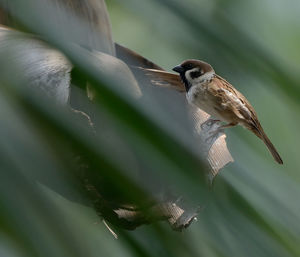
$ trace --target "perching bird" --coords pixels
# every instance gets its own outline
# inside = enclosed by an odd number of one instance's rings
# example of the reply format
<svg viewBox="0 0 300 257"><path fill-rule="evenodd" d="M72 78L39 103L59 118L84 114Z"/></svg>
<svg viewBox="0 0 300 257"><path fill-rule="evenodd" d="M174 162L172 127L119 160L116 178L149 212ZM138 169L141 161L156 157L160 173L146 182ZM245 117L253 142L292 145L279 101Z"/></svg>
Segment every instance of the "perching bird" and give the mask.
<svg viewBox="0 0 300 257"><path fill-rule="evenodd" d="M173 68L174 71L179 73L185 87L188 102L195 105L209 114L227 123L219 128L228 128L239 124L253 132L257 136L264 142L275 159L280 164L284 164L279 154L265 133L259 121L256 113L254 109L245 97L228 82L224 79L216 74L211 65L205 62L197 60L186 60L181 64Z"/></svg>

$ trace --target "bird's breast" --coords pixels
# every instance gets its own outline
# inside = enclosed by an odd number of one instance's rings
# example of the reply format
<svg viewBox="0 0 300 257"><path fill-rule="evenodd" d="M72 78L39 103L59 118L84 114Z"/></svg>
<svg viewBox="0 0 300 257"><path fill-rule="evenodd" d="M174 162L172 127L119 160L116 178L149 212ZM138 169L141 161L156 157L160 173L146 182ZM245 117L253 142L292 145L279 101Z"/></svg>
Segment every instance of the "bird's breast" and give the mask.
<svg viewBox="0 0 300 257"><path fill-rule="evenodd" d="M190 89L187 93L187 99L189 103L194 105L211 115L218 119L223 120L223 117L217 112L218 106L216 106L216 102L214 98L210 93L207 87L207 85L198 85L190 88Z"/></svg>

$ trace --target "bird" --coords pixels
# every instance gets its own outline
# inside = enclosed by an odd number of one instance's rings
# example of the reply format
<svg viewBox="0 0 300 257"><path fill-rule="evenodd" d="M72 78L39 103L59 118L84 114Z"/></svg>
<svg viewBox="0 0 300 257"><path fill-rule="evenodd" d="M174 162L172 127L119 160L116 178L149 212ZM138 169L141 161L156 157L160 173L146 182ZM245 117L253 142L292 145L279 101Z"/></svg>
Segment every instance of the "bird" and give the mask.
<svg viewBox="0 0 300 257"><path fill-rule="evenodd" d="M240 125L252 132L264 142L277 163L283 164L282 158L264 131L261 125L257 115L254 109L245 96L236 89L230 83L220 76L216 74L212 66L204 61L190 59L185 61L173 68L173 71L179 73L182 82L185 88L187 101L191 104L196 106L219 120L215 120L226 123L219 128L222 129L229 128L238 125Z"/></svg>

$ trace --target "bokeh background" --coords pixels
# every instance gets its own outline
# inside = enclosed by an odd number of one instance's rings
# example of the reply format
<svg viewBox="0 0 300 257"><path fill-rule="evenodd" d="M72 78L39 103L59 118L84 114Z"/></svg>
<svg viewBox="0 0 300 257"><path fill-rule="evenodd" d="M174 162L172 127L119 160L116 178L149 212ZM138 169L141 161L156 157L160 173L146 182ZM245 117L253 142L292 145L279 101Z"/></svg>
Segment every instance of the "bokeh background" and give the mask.
<svg viewBox="0 0 300 257"><path fill-rule="evenodd" d="M125 231L114 227L120 238L115 239L100 220L93 208L77 200L83 196L72 174L75 164L70 162L69 150L84 153L93 161L96 168L108 176L117 175L119 170L126 169L126 165L107 165L118 161L113 157L120 142L105 142L106 134L96 140L90 137L66 109L55 106L52 102L34 95L20 87L21 82L14 80L14 70L7 63L12 57L1 60L1 68L10 79L1 82L0 109L1 118L0 137L0 256L223 256L300 256L300 160L299 156L300 106L300 50L300 34L299 1L261 0L248 1L226 0L185 0L109 0L107 5L112 25L113 40L139 53L169 71L177 64L188 58L205 60L213 66L218 74L225 78L247 97L256 110L263 127L281 155L284 162L282 166L275 163L263 143L248 131L238 127L227 130L227 144L235 162L226 166L217 177L197 221L182 233L174 232L164 223L143 226L133 231ZM167 153L160 142L169 143L171 153L176 151L171 143L176 142L180 153L183 143L172 136L172 127L157 132L154 137L146 128L158 123L150 114L151 105L136 104L131 98L122 97L122 90L107 90L116 83L89 65L93 58L66 44L67 39L58 36L65 28L51 27L51 9L44 18L35 9L26 9L21 1L15 1L16 15L26 31L41 35L43 39L64 53L88 77L97 82L95 88L106 97L97 106L105 115L106 126L132 145L134 150L142 154L146 164L156 171L195 202L204 197L201 190L203 184L192 176L190 171L199 169L190 163L189 155L178 156ZM115 187L122 193L132 190L129 183L116 183ZM144 126L145 132L141 132L138 117L146 117ZM40 22L32 19L39 16ZM124 108L123 113L119 111L120 106ZM131 174L127 179L133 182ZM165 134L172 138L167 140Z"/></svg>
<svg viewBox="0 0 300 257"><path fill-rule="evenodd" d="M109 2L108 6L112 24L114 40L140 53L161 66L165 69L171 71L172 67L186 59L200 59L206 61L212 65L218 73L229 81L248 98L257 111L263 126L285 160L284 167L273 165L274 170L283 170L299 181L298 163L298 151L290 148L299 144L299 139L296 135L299 130L299 84L299 35L298 30L300 25L297 13L300 5L297 1L250 1L189 1L182 3L178 1L127 1L123 3L114 0ZM228 141L235 157L239 153L247 158L254 158L256 162L248 160L248 164L268 160L272 162L263 144L252 135L240 128L233 128L228 131L231 137ZM248 147L242 144L246 142Z"/></svg>

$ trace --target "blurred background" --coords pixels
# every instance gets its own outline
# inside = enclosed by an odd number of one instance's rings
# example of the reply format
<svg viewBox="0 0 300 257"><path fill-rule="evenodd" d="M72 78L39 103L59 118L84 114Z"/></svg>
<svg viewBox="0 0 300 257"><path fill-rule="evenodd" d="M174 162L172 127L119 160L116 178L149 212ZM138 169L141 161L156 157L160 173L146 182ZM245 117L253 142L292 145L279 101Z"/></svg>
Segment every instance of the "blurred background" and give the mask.
<svg viewBox="0 0 300 257"><path fill-rule="evenodd" d="M146 105L125 96L120 88L114 86L115 80L98 71L91 55L67 44L68 36L62 37L67 27L53 26L51 18L51 9L38 9L25 8L23 1L15 1L11 9L24 31L36 34L53 47L63 53L84 75L79 76L79 80L89 80L101 96L97 103L95 113L101 117L97 122L107 129L95 139L67 109L56 106L50 101L25 90L20 80L15 80L15 67L7 61L18 58L2 49L1 62L2 75L0 98L1 125L0 130L0 256L219 256L300 256L300 160L299 156L300 106L300 50L300 34L299 1L261 0L246 1L228 0L163 0L111 0L106 2L111 23L113 40L137 52L169 71L176 65L189 58L204 60L212 65L217 73L229 81L246 96L256 110L262 125L281 155L284 163L281 167L273 159L262 142L251 133L240 127L235 127L226 131L228 148L235 161L221 170L209 192L203 188L203 183L192 171L202 170L195 163L190 138L186 138L185 130L179 127L175 132L164 123L152 116L160 107L150 105L156 100L150 96ZM141 226L131 232L112 226L119 237L117 241L103 223L94 208L82 200L85 196L73 173L78 167L70 152L82 155L92 163L93 172L89 178L97 180L97 171L109 179L108 194L127 194L139 201L138 189L133 189L136 184L136 163L130 152L138 153L143 163L153 175L162 174L163 183L167 181L179 192L202 207L198 220L182 232L175 232L164 222ZM100 38L99 51L109 52ZM69 30L76 35L70 19ZM127 143L132 147L128 154ZM33 7L37 2L30 0ZM172 102L172 94L167 101ZM167 116L169 110L163 110Z"/></svg>
<svg viewBox="0 0 300 257"><path fill-rule="evenodd" d="M141 3L133 0L124 2L114 0L107 3L112 23L114 40L134 50L170 71L174 65L179 63L186 59L199 59L208 62L215 68L216 72L230 82L247 97L256 110L263 126L285 160L284 168L273 164L273 169L283 170L299 182L299 171L298 150L291 150L292 145L297 147L300 139L296 135L300 128L299 109L299 53L298 48L300 35L298 31L300 21L297 15L300 5L298 1L250 1L190 1L180 4L180 1L145 1ZM234 156L243 153L236 161L243 156L249 158L253 157L255 162L247 160L248 165L267 160L271 161L263 144L247 131L237 127L227 131L230 135L228 141L229 147ZM249 144L247 148L243 143Z"/></svg>

